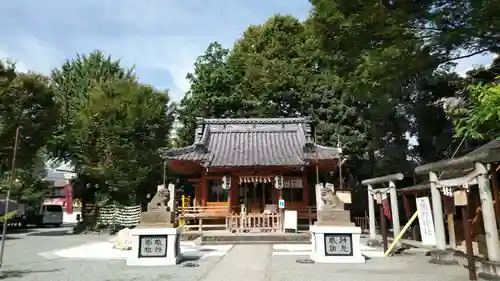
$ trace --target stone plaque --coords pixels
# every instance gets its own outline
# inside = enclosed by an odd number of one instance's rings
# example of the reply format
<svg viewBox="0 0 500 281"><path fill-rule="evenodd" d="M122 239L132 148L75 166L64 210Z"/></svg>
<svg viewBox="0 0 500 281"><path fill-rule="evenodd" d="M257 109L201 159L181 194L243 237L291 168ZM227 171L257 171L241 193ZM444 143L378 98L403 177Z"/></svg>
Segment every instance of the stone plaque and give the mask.
<svg viewBox="0 0 500 281"><path fill-rule="evenodd" d="M167 235L139 235L139 258L167 257Z"/></svg>
<svg viewBox="0 0 500 281"><path fill-rule="evenodd" d="M353 256L353 251L352 234L325 234L325 256Z"/></svg>

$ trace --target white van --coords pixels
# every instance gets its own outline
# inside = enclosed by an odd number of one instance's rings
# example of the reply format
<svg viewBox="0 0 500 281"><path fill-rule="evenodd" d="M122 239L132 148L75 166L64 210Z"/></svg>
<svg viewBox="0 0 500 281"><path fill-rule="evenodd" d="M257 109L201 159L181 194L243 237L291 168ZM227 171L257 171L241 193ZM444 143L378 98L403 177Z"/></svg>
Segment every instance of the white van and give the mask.
<svg viewBox="0 0 500 281"><path fill-rule="evenodd" d="M48 225L52 225L56 227L60 227L63 223L63 213L64 213L62 205L44 205L42 214L43 216L42 221L42 225L44 226Z"/></svg>

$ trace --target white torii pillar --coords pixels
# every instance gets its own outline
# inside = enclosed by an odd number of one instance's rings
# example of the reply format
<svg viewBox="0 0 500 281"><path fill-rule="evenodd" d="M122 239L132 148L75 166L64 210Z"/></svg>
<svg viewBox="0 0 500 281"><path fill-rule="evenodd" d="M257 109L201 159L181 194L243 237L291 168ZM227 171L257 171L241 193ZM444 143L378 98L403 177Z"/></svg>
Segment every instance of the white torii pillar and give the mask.
<svg viewBox="0 0 500 281"><path fill-rule="evenodd" d="M373 188L373 184L385 183L389 183L389 189L391 205L391 211L393 219L393 232L395 237L399 234L400 230L399 212L397 196L395 185L394 181L401 180L405 177L402 173L398 173L375 178L366 179L361 182L362 184L367 186L369 211L369 224L370 238L368 242L369 245L373 245L378 244L376 233L375 214L374 197L375 191Z"/></svg>

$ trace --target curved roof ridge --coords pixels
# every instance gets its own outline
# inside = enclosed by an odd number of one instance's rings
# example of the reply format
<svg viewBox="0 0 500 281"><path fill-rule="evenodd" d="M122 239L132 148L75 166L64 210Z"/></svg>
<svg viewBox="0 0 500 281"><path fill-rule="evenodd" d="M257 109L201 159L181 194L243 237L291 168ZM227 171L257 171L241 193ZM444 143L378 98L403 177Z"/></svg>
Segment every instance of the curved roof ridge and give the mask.
<svg viewBox="0 0 500 281"><path fill-rule="evenodd" d="M302 123L308 119L304 117L294 117L292 118L233 118L221 119L211 118L203 119L204 124L215 124L219 125L230 124L289 124Z"/></svg>

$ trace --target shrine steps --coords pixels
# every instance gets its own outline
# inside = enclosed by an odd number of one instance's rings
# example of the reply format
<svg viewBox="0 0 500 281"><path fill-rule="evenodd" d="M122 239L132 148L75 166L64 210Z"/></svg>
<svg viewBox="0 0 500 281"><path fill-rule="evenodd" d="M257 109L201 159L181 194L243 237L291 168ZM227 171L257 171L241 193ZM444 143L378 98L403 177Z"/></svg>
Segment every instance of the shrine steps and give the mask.
<svg viewBox="0 0 500 281"><path fill-rule="evenodd" d="M268 233L263 232L245 233L234 233L226 232L204 231L196 240L197 244L204 245L238 244L307 244L311 243L311 238L309 232L289 233L278 233L274 232Z"/></svg>

